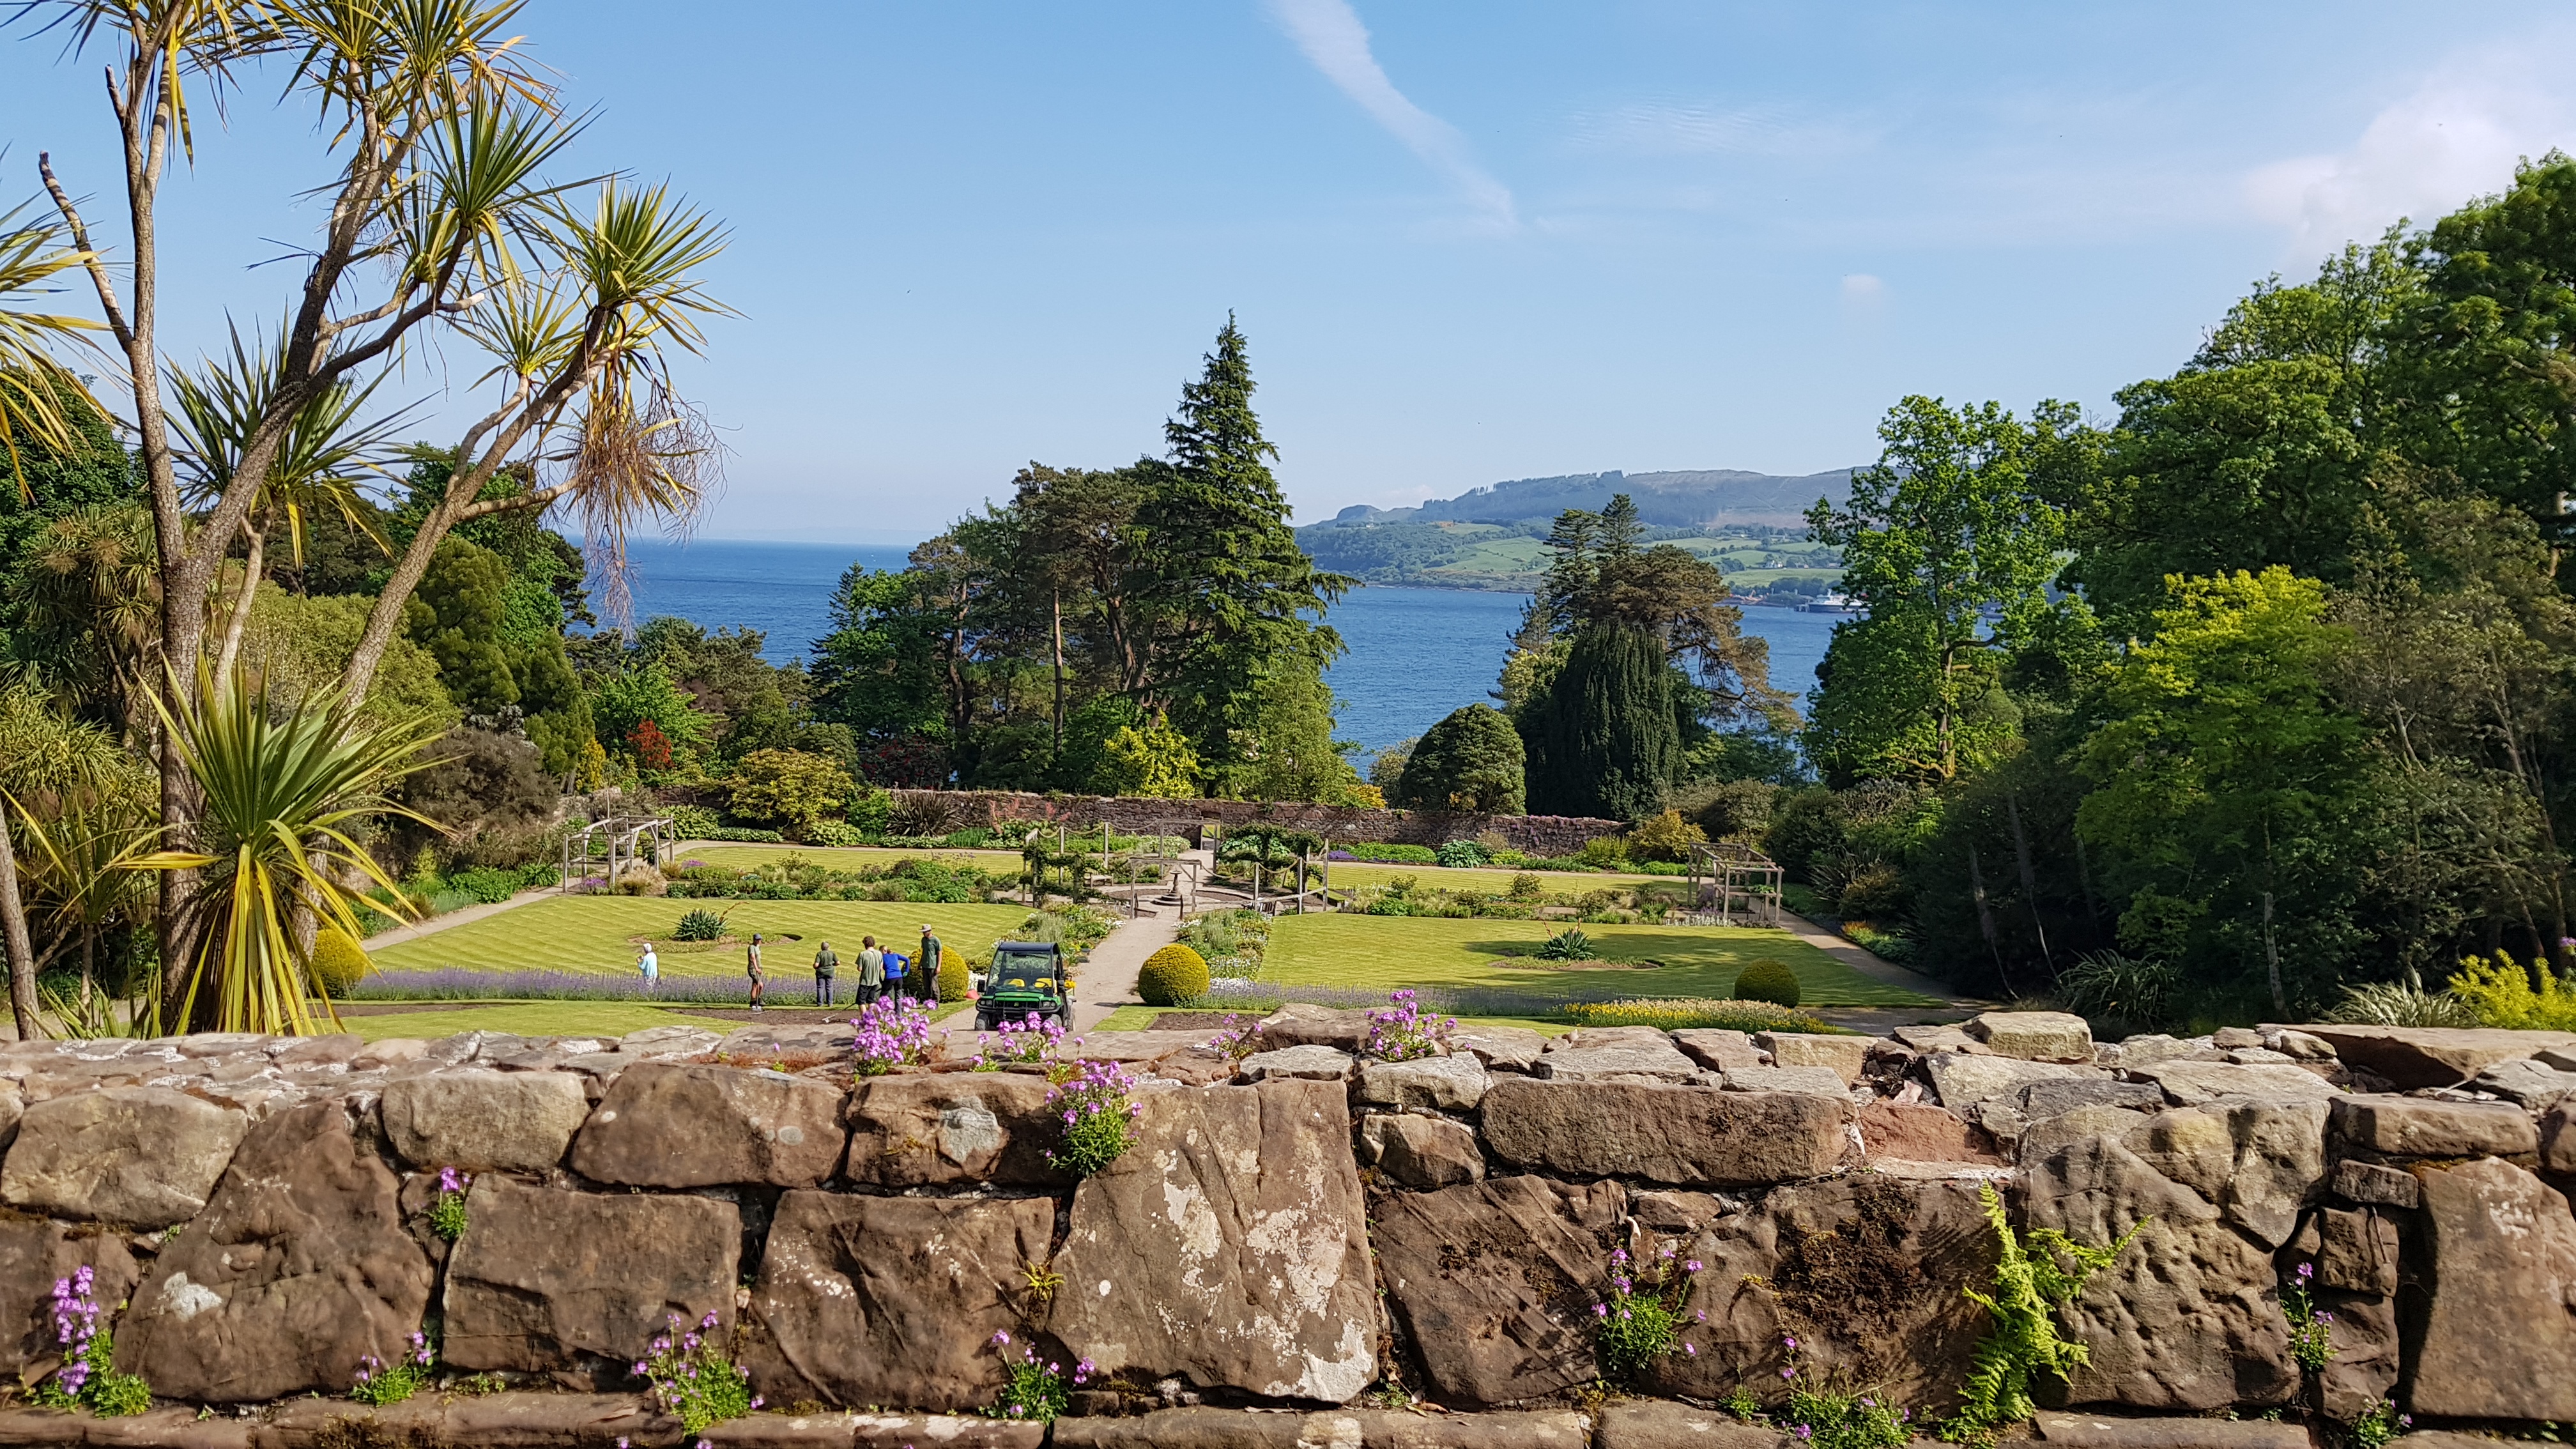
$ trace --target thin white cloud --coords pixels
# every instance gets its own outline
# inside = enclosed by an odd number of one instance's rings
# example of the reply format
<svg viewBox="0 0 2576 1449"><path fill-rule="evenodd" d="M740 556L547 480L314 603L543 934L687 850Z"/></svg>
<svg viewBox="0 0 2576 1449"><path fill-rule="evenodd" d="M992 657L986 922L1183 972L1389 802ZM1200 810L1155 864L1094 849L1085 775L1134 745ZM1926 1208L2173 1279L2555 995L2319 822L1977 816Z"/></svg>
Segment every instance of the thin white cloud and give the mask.
<svg viewBox="0 0 2576 1449"><path fill-rule="evenodd" d="M1517 224L1512 193L1477 164L1463 136L1453 126L1419 107L1395 87L1372 53L1369 35L1347 0L1268 0L1269 9L1309 61L1332 83L1427 164L1445 175L1480 212L1506 229Z"/></svg>
<svg viewBox="0 0 2576 1449"><path fill-rule="evenodd" d="M2402 216L2423 224L2473 198L2509 186L2517 160L2576 142L2576 112L2559 77L2571 50L2562 37L2553 43L2484 50L2453 58L2431 73L2414 91L2379 111L2350 146L2330 153L2291 157L2259 167L2242 178L2242 196L2255 217L2288 231L2294 251L2307 258L2375 237Z"/></svg>
<svg viewBox="0 0 2576 1449"><path fill-rule="evenodd" d="M1729 108L1672 101L1647 101L1573 116L1569 128L1572 142L1579 147L1643 155L1702 155L1719 154L1813 159L1854 154L1867 149L1879 139L1876 131L1848 122L1806 121L1791 107L1773 104Z"/></svg>

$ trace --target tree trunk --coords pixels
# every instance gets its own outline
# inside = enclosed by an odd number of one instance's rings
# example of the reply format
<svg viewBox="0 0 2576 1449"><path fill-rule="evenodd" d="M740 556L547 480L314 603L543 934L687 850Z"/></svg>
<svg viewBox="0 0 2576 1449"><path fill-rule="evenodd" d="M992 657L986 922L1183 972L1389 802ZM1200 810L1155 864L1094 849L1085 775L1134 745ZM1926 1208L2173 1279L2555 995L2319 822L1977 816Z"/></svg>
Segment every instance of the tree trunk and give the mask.
<svg viewBox="0 0 2576 1449"><path fill-rule="evenodd" d="M1061 598L1061 587L1051 591L1054 688L1053 711L1053 744L1055 753L1060 756L1062 751L1065 721L1065 677Z"/></svg>
<svg viewBox="0 0 2576 1449"><path fill-rule="evenodd" d="M2007 993L2013 990L2000 953L1995 922L1982 874L1981 864L1975 848L1971 843L1968 853L1973 898L1981 930L1997 969L1999 981Z"/></svg>
<svg viewBox="0 0 2576 1449"><path fill-rule="evenodd" d="M2263 933L2269 989L2275 1010L2284 1020L2288 1019L2288 1010L2280 968L2276 937L2273 926L2274 910L2274 899L2272 891L2266 890L2262 895L2263 917Z"/></svg>
<svg viewBox="0 0 2576 1449"><path fill-rule="evenodd" d="M35 958L22 896L6 802L0 802L0 929L5 929L10 971L9 995L17 1036L19 1041L34 1041L43 1036L38 1019Z"/></svg>
<svg viewBox="0 0 2576 1449"><path fill-rule="evenodd" d="M2053 979L2056 973L2040 910L2034 869L2026 832L2018 812L2015 792L2007 788L2006 798L2008 819L2013 835L2019 875L2043 955L2043 960Z"/></svg>
<svg viewBox="0 0 2576 1449"><path fill-rule="evenodd" d="M229 678L238 663L240 650L264 563L265 524L247 528L246 565L243 582L230 612L213 676L219 680Z"/></svg>

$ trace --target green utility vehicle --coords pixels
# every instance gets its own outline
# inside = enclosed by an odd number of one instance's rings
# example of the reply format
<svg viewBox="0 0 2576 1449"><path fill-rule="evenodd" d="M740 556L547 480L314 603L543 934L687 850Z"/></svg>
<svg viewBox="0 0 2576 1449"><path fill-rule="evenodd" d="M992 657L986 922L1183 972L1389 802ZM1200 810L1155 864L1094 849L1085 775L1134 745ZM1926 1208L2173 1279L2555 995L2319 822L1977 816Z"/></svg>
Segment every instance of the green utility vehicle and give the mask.
<svg viewBox="0 0 2576 1449"><path fill-rule="evenodd" d="M1032 1014L1070 1028L1070 984L1066 979L1067 961L1059 943L997 942L977 1003L976 1026L979 1031L994 1031L1003 1021L1024 1022Z"/></svg>

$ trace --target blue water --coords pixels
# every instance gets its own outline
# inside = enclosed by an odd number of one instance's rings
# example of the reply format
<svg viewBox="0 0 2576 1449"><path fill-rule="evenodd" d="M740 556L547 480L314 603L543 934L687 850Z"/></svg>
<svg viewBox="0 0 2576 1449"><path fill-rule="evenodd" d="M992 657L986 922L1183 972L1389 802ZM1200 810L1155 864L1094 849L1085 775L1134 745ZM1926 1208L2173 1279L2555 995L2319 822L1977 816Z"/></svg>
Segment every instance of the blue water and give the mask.
<svg viewBox="0 0 2576 1449"><path fill-rule="evenodd" d="M1456 707L1490 699L1527 595L1379 586L1356 589L1328 615L1349 649L1327 677L1343 703L1338 734L1372 752L1421 733ZM765 655L776 664L802 657L831 628L830 607L837 581L853 561L875 568L901 568L908 550L898 547L695 540L682 545L652 539L630 545L635 620L666 613L709 627L745 627L763 631ZM1744 630L1770 642L1772 683L1802 698L1812 686L1836 617L1752 606L1744 610Z"/></svg>

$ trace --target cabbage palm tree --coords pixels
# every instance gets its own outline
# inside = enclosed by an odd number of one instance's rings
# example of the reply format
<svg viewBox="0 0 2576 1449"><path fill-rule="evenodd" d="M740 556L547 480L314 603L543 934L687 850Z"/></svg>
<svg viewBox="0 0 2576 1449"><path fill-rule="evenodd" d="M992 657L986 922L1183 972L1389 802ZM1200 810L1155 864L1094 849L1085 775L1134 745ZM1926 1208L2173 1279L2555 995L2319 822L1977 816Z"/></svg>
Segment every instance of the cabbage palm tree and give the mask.
<svg viewBox="0 0 2576 1449"><path fill-rule="evenodd" d="M201 669L194 698L157 706L170 739L203 801L196 851L162 850L135 862L137 869L202 871L187 938L197 944L163 998L177 1001L168 1029L307 1034L317 1029L310 1003L309 941L298 941L299 912L355 937L363 934L356 912L365 882L400 898L393 880L346 832L361 817L386 814L422 819L387 798L397 781L433 762L421 750L440 731L426 718L381 722L360 713L341 692L317 692L289 702L273 700L265 684L253 688L239 670L220 679Z"/></svg>
<svg viewBox="0 0 2576 1449"><path fill-rule="evenodd" d="M71 445L74 435L61 403L86 394L80 383L53 357L51 348L67 341L83 342L82 332L104 330L88 320L33 310L28 300L52 288L54 275L88 261L88 252L66 244L64 230L50 219L23 220L26 205L0 214L0 448L22 497L27 488L17 450L21 438L32 438L62 449Z"/></svg>

